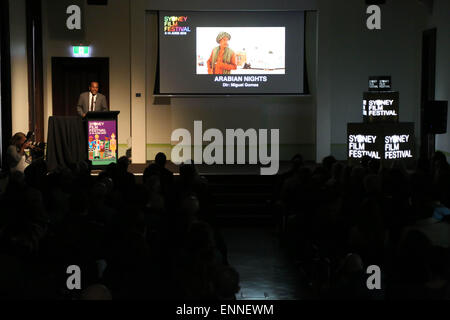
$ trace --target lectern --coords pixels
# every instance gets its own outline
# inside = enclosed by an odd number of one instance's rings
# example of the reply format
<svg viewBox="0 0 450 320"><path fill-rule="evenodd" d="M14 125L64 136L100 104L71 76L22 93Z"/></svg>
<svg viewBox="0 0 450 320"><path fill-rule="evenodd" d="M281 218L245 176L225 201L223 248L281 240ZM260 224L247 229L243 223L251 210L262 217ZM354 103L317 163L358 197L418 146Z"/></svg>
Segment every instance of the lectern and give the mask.
<svg viewBox="0 0 450 320"><path fill-rule="evenodd" d="M107 112L88 112L84 118L85 122L87 142L87 150L88 158L92 163L93 169L102 169L111 163L117 163L118 155L118 122L117 117L120 112L118 111L109 111Z"/></svg>

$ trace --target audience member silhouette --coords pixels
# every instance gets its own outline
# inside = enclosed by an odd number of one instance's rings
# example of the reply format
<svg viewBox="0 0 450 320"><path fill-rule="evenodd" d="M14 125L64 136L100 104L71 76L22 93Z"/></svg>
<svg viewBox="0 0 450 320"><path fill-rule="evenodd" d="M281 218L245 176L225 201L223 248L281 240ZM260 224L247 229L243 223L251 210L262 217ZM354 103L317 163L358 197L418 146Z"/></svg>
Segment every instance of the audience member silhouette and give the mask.
<svg viewBox="0 0 450 320"><path fill-rule="evenodd" d="M166 167L167 158L163 153L157 153L154 162L145 169L142 184L129 170L129 158L121 157L117 164L111 164L97 176L92 176L89 162L74 163L48 173L45 161L39 160L28 166L24 172L10 173L6 187L0 195L0 298L105 300L110 299L183 299L232 300L239 291L240 274L229 264L227 247L215 217L215 202L208 180L200 175L193 164L185 163L179 167L179 176L175 176ZM373 159L364 159L359 166L350 166L329 155L318 165L305 163L301 155L294 156L289 170L274 180L271 207L280 225L278 229L282 246L300 268L305 281L312 284L311 295L320 298L350 299L407 298L442 299L450 297L449 231L450 167L444 154L437 151L430 161L420 157L413 171L398 160L390 168ZM377 264L383 271L383 292L376 294L367 290L365 267ZM83 269L82 291L69 291L66 285L67 275L66 270L68 265L78 265Z"/></svg>

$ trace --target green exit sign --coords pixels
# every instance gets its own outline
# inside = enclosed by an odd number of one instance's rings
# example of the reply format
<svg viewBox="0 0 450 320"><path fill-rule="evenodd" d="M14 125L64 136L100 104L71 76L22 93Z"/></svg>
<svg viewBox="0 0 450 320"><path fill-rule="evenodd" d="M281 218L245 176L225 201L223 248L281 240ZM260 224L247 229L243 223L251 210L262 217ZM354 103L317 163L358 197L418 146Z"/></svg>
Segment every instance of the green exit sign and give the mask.
<svg viewBox="0 0 450 320"><path fill-rule="evenodd" d="M73 46L73 55L76 57L89 57L90 49L88 46Z"/></svg>

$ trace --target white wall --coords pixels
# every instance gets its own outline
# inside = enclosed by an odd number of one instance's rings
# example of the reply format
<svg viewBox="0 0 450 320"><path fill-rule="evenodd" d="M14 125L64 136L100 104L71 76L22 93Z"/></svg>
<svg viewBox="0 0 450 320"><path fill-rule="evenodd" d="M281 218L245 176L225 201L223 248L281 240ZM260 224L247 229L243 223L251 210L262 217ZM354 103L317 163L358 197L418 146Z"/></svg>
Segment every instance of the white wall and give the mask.
<svg viewBox="0 0 450 320"><path fill-rule="evenodd" d="M131 56L131 104L132 156L132 162L142 164L146 163L147 158L146 151L146 67L146 40L146 30L145 26L146 22L145 0L131 0L131 5L130 18L134 22L130 24L130 36L131 44L130 48Z"/></svg>
<svg viewBox="0 0 450 320"><path fill-rule="evenodd" d="M11 61L11 78L12 112L12 133L21 132L27 133L29 128L28 97L28 76L27 65L26 42L26 37L25 0L10 0L9 3L10 19L10 39Z"/></svg>
<svg viewBox="0 0 450 320"><path fill-rule="evenodd" d="M450 100L450 21L450 1L446 0L434 0L434 8L433 13L428 23L428 28L437 27L436 80L435 100ZM450 121L450 113L448 113L447 124L447 133L445 134L436 135L436 149L445 152L448 158L450 158L450 129L449 125Z"/></svg>
<svg viewBox="0 0 450 320"><path fill-rule="evenodd" d="M125 144L130 134L130 57L130 7L129 0L109 0L107 6L84 6L83 15L85 31L85 39L80 39L91 43L92 57L109 57L110 69L109 89L110 93L109 101L111 110L119 110L119 144ZM52 12L52 0L44 0L42 4L43 23L44 91L44 111L45 137L47 137L48 117L52 115L52 86L51 57L71 57L71 40L52 39L49 30L49 14L61 14L61 12Z"/></svg>

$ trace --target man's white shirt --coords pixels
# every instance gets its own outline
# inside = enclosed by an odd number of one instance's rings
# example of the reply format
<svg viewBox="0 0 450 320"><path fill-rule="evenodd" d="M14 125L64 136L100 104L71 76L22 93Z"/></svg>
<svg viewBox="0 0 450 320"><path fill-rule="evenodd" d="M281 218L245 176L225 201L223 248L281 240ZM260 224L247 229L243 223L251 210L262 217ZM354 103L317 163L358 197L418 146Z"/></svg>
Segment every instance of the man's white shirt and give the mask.
<svg viewBox="0 0 450 320"><path fill-rule="evenodd" d="M93 96L91 92L89 92L89 111L95 111L95 107L94 109L91 104L92 104L92 96ZM94 96L94 103L96 103L96 101L98 94Z"/></svg>

